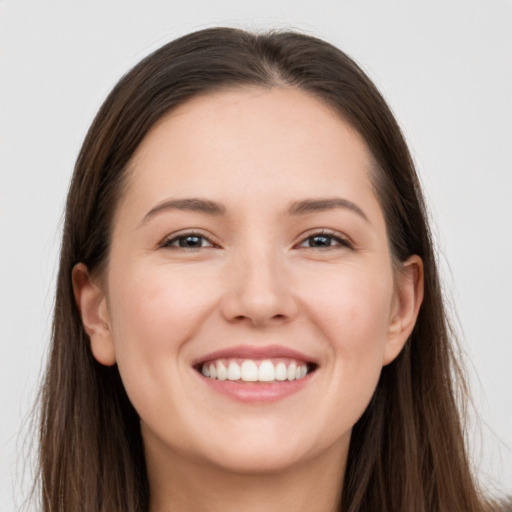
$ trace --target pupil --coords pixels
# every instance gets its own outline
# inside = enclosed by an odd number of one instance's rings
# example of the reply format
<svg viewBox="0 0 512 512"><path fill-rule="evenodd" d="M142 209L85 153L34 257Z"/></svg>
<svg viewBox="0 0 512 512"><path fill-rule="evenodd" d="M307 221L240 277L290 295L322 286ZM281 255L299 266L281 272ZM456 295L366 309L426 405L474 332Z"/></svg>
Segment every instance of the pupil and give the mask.
<svg viewBox="0 0 512 512"><path fill-rule="evenodd" d="M321 236L320 235L312 237L312 245L317 246L330 246L330 238L326 236Z"/></svg>
<svg viewBox="0 0 512 512"><path fill-rule="evenodd" d="M180 240L180 244L178 244L182 247L197 247L201 245L201 238L197 236L188 236L181 239Z"/></svg>

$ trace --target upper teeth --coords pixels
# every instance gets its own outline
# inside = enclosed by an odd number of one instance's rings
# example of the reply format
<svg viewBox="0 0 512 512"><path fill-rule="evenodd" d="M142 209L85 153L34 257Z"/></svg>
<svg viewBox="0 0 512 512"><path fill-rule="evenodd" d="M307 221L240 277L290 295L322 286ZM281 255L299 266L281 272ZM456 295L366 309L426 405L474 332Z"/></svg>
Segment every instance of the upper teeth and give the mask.
<svg viewBox="0 0 512 512"><path fill-rule="evenodd" d="M235 381L240 380L247 382L254 382L259 381L263 382L282 381L291 381L305 377L307 373L307 365L294 362L288 362L288 366L285 362L281 361L275 363L270 360L255 361L247 359L240 364L234 360L218 360L214 362L207 362L202 365L201 371L204 376L222 381L227 380Z"/></svg>

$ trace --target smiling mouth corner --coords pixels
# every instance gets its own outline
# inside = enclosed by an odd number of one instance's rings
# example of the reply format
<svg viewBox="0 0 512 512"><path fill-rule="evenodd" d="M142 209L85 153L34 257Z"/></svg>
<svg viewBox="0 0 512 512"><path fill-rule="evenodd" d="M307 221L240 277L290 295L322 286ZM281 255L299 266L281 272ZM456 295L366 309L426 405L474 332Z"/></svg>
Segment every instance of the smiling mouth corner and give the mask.
<svg viewBox="0 0 512 512"><path fill-rule="evenodd" d="M264 359L260 360L248 359L219 359L200 363L194 366L195 370L199 372L203 377L220 381L257 382L269 383L278 382L288 382L302 379L314 372L319 366L314 363L280 358L278 359Z"/></svg>

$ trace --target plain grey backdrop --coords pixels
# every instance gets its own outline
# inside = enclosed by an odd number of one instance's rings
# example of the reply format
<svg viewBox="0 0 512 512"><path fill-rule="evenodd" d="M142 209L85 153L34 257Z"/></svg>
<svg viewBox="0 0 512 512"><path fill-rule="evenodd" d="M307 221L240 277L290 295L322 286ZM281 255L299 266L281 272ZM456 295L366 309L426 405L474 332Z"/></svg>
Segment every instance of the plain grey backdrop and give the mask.
<svg viewBox="0 0 512 512"><path fill-rule="evenodd" d="M394 111L410 145L428 197L446 287L459 334L470 363L468 367L477 410L481 419L480 429L470 429L471 450L482 480L490 487L512 492L512 337L510 325L512 316L512 8L511 0L338 0L292 1L260 0L172 1L98 0L78 1L0 0L0 481L0 512L16 510L30 483L31 459L37 446L27 428L48 346L63 204L74 161L86 131L101 102L120 76L150 51L185 33L217 24L253 29L292 28L325 38L350 54L378 85Z"/></svg>

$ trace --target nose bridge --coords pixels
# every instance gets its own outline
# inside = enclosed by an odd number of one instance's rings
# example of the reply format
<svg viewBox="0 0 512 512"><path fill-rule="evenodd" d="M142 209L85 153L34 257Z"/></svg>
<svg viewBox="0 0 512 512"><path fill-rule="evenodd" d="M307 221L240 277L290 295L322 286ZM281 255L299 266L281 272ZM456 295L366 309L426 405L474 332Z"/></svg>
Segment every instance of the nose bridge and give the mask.
<svg viewBox="0 0 512 512"><path fill-rule="evenodd" d="M224 304L224 314L231 321L247 321L254 325L263 325L269 322L284 321L293 317L297 312L288 278L285 257L274 244L254 243L246 246L233 254L233 259L228 278L229 282Z"/></svg>

